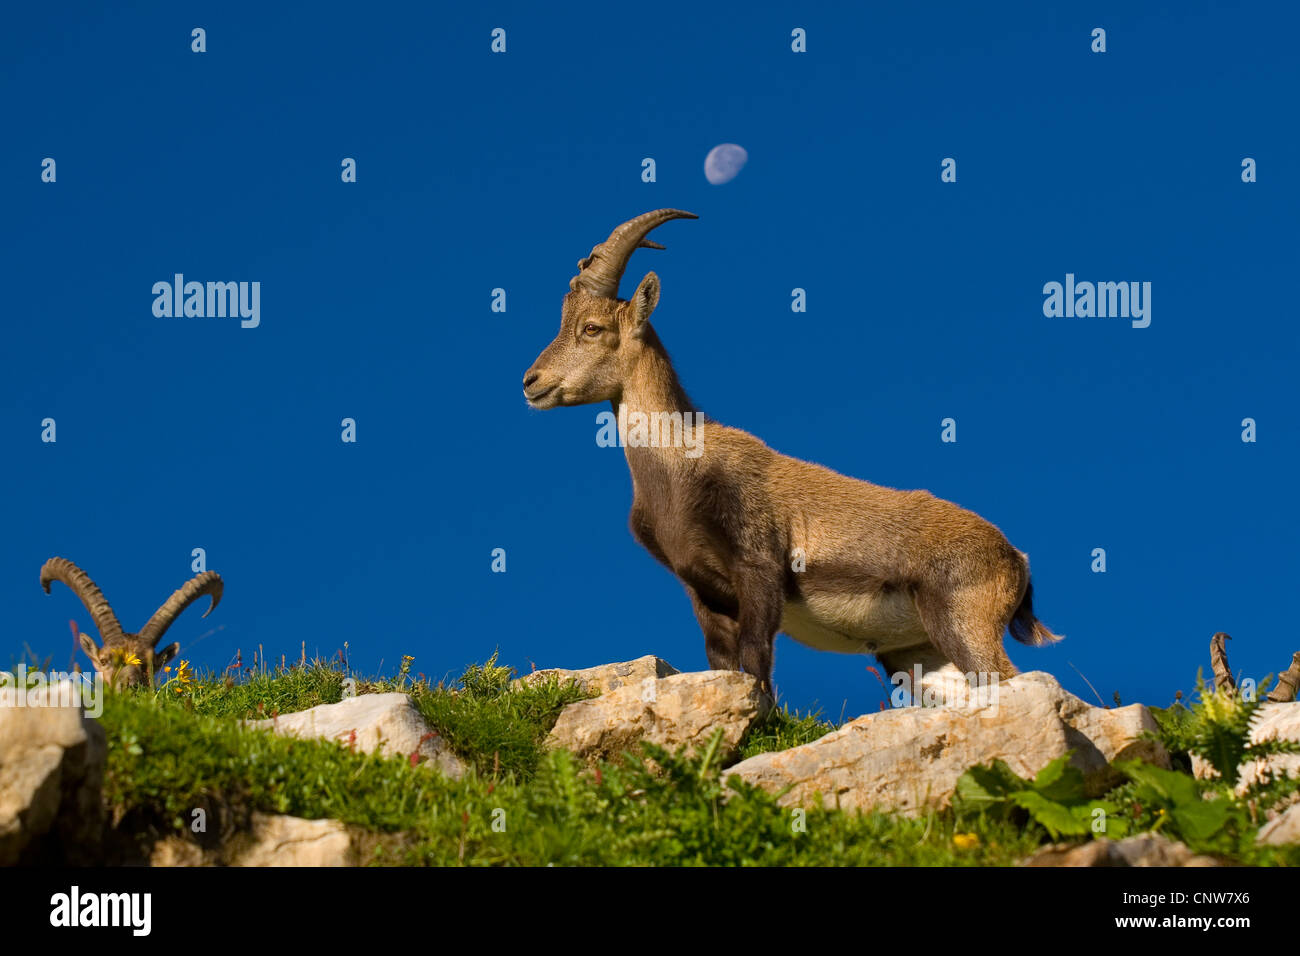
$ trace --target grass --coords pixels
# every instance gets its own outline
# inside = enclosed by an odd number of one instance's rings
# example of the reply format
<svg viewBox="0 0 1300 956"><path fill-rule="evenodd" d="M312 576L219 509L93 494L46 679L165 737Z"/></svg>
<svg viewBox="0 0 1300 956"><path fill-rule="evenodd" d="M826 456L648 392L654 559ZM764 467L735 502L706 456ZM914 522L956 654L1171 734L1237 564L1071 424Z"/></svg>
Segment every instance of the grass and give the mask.
<svg viewBox="0 0 1300 956"><path fill-rule="evenodd" d="M1032 850L1039 838L1006 823L982 822L968 828L964 850L953 846L954 821L944 814L913 820L886 814L853 815L811 807L802 813L778 806L770 794L740 784L727 798L721 772L708 756L692 757L647 747L658 768L651 771L641 759L591 772L564 750L544 754L527 773L473 769L457 782L407 760L354 753L341 745L247 733L228 718L196 714L164 696L143 693L111 697L102 718L110 745L104 796L119 825L142 819L161 821L160 831L185 834L194 809L219 807L236 819L256 811L338 820L395 838L376 842L374 863L440 865L972 865L1011 863ZM538 708L553 699L554 690L541 689L536 692Z"/></svg>
<svg viewBox="0 0 1300 956"><path fill-rule="evenodd" d="M385 679L352 678L354 694L400 692L408 694L431 728L437 731L459 757L482 772L528 779L542 756L542 742L565 705L590 696L570 682L544 681L511 690L511 669L497 664L495 654L484 664L470 666L455 687L431 683L421 676L409 676L409 658L397 676ZM305 665L264 672L251 669L238 679L211 673L188 675L188 681L172 678L157 691L134 692L133 699L149 699L161 707L203 717L216 717L230 720L265 719L341 700L347 675L337 664L317 660Z"/></svg>
<svg viewBox="0 0 1300 956"><path fill-rule="evenodd" d="M336 819L368 832L368 863L429 865L809 865L954 866L1015 864L1049 839L1033 815L935 812L916 819L885 812L858 814L809 807L781 807L774 796L728 778L711 751L694 757L649 746L621 763L590 768L563 751L547 752L542 742L564 706L587 695L570 683L511 684L512 670L498 664L495 655L450 686L410 676L410 658L391 679L353 679L356 694L398 691L410 694L417 708L471 769L457 781L408 759L356 753L339 744L246 732L238 720L266 718L341 699L348 676L338 662L229 674L165 673L163 686L109 696L102 719L109 745L104 797L118 833L144 850L160 834L187 835L195 808L236 824L254 811ZM808 743L836 728L816 715L781 709L771 714L742 741L741 758ZM1242 806L1202 849L1247 864L1300 863L1300 849L1257 849L1252 842L1259 808ZM1171 815L1162 815L1151 790L1128 784L1107 795L1135 832L1152 829L1185 839L1170 824L1187 806L1170 801ZM1171 745L1185 739L1189 719L1205 720L1200 711L1156 716Z"/></svg>
<svg viewBox="0 0 1300 956"><path fill-rule="evenodd" d="M485 775L506 773L518 779L528 779L543 756L542 742L565 706L591 696L571 682L561 683L554 678L510 689L510 668L496 666L496 654L485 665L472 665L461 679L458 691L454 693L443 687L426 692L418 689L412 695L416 706L431 727L437 730L459 756Z"/></svg>
<svg viewBox="0 0 1300 956"><path fill-rule="evenodd" d="M764 720L752 728L741 743L739 754L741 760L767 752L780 751L812 742L836 729L834 725L821 719L820 713L802 715L783 706L770 712Z"/></svg>
<svg viewBox="0 0 1300 956"><path fill-rule="evenodd" d="M344 674L341 670L317 662L311 666L268 672L251 671L237 680L213 674L197 675L182 693L157 694L159 700L185 709L196 715L235 719L256 719L303 710L322 704L338 702L342 698Z"/></svg>

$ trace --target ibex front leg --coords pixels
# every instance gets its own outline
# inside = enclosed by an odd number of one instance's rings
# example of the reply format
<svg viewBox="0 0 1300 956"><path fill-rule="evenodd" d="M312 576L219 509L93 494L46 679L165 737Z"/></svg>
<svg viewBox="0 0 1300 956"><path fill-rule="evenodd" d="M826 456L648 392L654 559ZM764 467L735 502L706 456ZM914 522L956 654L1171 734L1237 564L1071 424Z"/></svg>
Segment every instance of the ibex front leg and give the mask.
<svg viewBox="0 0 1300 956"><path fill-rule="evenodd" d="M740 655L740 637L739 624L735 617L711 608L705 604L699 593L687 584L686 588L705 638L706 654L711 670L741 670Z"/></svg>
<svg viewBox="0 0 1300 956"><path fill-rule="evenodd" d="M773 697L772 674L774 640L781 621L784 600L778 583L770 583L760 575L744 578L737 590L738 609L734 616L706 605L694 589L687 588L706 642L706 653L711 669L741 670L757 678L763 691Z"/></svg>

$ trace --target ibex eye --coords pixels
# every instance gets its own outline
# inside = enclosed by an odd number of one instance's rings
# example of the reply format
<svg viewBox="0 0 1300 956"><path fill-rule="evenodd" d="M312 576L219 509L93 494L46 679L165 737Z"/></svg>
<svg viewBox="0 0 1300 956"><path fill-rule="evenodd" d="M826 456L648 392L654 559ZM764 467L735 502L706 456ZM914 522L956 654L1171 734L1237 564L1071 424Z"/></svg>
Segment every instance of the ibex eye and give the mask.
<svg viewBox="0 0 1300 956"><path fill-rule="evenodd" d="M591 336L597 335L601 330L601 328L595 325L589 324L584 327L584 334Z"/></svg>

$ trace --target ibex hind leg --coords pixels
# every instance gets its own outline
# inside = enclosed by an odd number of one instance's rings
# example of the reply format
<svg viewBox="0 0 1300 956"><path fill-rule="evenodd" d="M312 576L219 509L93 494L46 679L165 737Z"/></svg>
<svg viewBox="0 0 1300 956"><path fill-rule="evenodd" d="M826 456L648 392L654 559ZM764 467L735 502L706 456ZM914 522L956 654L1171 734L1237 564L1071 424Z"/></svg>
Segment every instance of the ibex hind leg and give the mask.
<svg viewBox="0 0 1300 956"><path fill-rule="evenodd" d="M923 590L917 593L916 602L921 621L933 644L964 674L997 674L1003 679L1015 676L1018 672L1003 648L1003 636L1014 608L1014 598L1008 598L1003 589L991 583L987 586L971 587L949 593Z"/></svg>
<svg viewBox="0 0 1300 956"><path fill-rule="evenodd" d="M968 685L964 672L960 671L950 659L932 643L927 643L877 653L877 659L885 670L885 678L893 696L893 688L902 688L908 691L914 701L928 699L924 694L926 688L934 688L938 693L938 701L945 701L954 689L959 694Z"/></svg>

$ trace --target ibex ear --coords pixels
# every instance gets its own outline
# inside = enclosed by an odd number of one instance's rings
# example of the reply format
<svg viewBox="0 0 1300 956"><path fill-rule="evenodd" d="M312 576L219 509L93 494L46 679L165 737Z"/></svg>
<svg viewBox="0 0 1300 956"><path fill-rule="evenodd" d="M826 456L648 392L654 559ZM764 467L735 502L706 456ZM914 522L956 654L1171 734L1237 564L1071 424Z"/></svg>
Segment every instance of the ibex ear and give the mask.
<svg viewBox="0 0 1300 956"><path fill-rule="evenodd" d="M95 665L98 666L98 648L93 639L85 633L79 633L79 642L81 647Z"/></svg>
<svg viewBox="0 0 1300 956"><path fill-rule="evenodd" d="M179 643L173 642L154 654L154 666L156 671L164 667L176 656L179 651Z"/></svg>
<svg viewBox="0 0 1300 956"><path fill-rule="evenodd" d="M639 334L643 329L650 316L656 307L659 300L660 290L660 282L654 271L647 273L637 288L630 302L633 334Z"/></svg>

